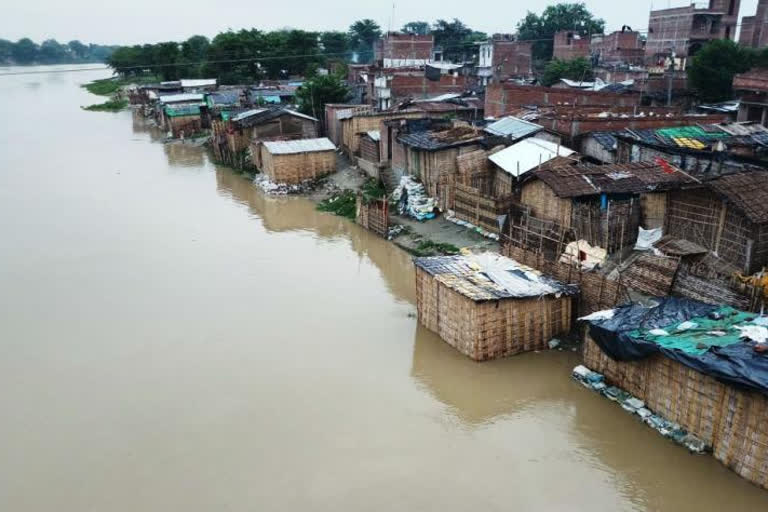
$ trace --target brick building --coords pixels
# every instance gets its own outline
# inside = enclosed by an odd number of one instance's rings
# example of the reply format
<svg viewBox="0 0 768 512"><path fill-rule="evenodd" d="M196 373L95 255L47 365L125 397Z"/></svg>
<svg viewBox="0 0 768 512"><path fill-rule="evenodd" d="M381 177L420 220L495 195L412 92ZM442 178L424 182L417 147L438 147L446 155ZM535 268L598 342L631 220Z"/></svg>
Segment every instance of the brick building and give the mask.
<svg viewBox="0 0 768 512"><path fill-rule="evenodd" d="M740 122L749 121L758 122L764 126L768 126L768 69L761 69L757 68L742 74L739 74L734 77L733 87L740 100L739 111L737 120Z"/></svg>
<svg viewBox="0 0 768 512"><path fill-rule="evenodd" d="M524 86L508 83L492 83L486 88L485 105L485 116L496 118L515 113L523 107L530 106L552 107L560 105L580 106L623 107L640 105L640 93L628 93L618 94L614 93L586 91L574 89L560 89L535 86Z"/></svg>
<svg viewBox="0 0 768 512"><path fill-rule="evenodd" d="M425 99L451 93L463 93L468 87L467 77L457 73L441 74L435 79L428 78L423 70L413 69L409 70L384 70L375 79L374 83L373 104L378 108L384 110L391 108L401 101L408 99Z"/></svg>
<svg viewBox="0 0 768 512"><path fill-rule="evenodd" d="M500 36L478 44L479 50L479 57L477 69L477 74L480 84L485 85L491 82L498 82L512 78L521 78L530 76L532 72L532 49L533 43L515 40L510 36Z"/></svg>
<svg viewBox="0 0 768 512"><path fill-rule="evenodd" d="M624 29L607 35L593 35L590 47L592 55L596 58L598 65L608 66L625 65L644 65L645 52L642 40L639 32Z"/></svg>
<svg viewBox="0 0 768 512"><path fill-rule="evenodd" d="M388 33L381 39L377 41L374 47L375 53L375 61L379 67L388 68L394 68L420 66L424 66L432 59L434 47L434 37L431 35L421 36L417 35L393 33Z"/></svg>
<svg viewBox="0 0 768 512"><path fill-rule="evenodd" d="M590 54L590 40L572 31L557 31L554 36L553 58L557 59L568 60L579 58L587 58Z"/></svg>
<svg viewBox="0 0 768 512"><path fill-rule="evenodd" d="M768 46L768 0L759 0L755 16L744 16L741 23L741 29L739 41L741 45L756 48L760 48Z"/></svg>
<svg viewBox="0 0 768 512"><path fill-rule="evenodd" d="M680 60L680 64L684 69L686 59L693 56L701 47L712 40L723 39L734 40L737 27L740 0L710 0L708 8L699 8L694 4L684 7L650 11L649 30L645 52L647 64L660 66L669 55L671 49Z"/></svg>

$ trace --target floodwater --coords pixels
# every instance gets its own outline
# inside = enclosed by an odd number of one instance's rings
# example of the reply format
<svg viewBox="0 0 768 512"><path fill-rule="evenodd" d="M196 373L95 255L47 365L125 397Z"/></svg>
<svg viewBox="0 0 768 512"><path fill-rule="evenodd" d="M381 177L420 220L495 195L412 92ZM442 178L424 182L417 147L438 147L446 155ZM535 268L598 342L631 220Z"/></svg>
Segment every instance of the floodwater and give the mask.
<svg viewBox="0 0 768 512"><path fill-rule="evenodd" d="M81 111L78 106L102 101L77 86L105 71L0 76L0 412L0 511L17 511L407 510L728 511L768 510L768 494L734 475L710 457L694 456L666 441L615 406L572 381L568 375L579 359L572 353L540 353L483 364L467 360L416 323L413 274L407 254L342 219L317 212L307 200L266 198L245 179L212 164L202 149L161 143L160 136L129 112L114 114Z"/></svg>

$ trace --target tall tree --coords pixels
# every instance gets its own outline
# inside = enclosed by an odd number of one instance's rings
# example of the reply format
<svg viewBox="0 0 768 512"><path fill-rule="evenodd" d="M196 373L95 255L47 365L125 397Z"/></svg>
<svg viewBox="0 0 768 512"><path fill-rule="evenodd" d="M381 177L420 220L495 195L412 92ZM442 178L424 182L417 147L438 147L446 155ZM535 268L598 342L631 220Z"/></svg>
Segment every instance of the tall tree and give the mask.
<svg viewBox="0 0 768 512"><path fill-rule="evenodd" d="M596 18L592 14L583 3L562 3L546 7L541 16L528 12L525 18L519 22L517 27L519 40L525 40L534 41L533 52L535 60L550 60L553 53L553 38L555 33L562 30L569 30L586 37L592 34L600 34L604 32L605 24L604 20Z"/></svg>
<svg viewBox="0 0 768 512"><path fill-rule="evenodd" d="M71 40L67 45L73 57L79 60L83 60L89 58L89 48L84 44L78 40Z"/></svg>
<svg viewBox="0 0 768 512"><path fill-rule="evenodd" d="M62 45L52 38L44 41L40 46L38 54L41 62L49 64L65 62L69 60L68 47Z"/></svg>
<svg viewBox="0 0 768 512"><path fill-rule="evenodd" d="M350 26L349 33L352 46L356 51L360 53L363 61L368 61L372 60L373 54L373 45L375 41L381 37L382 33L380 26L374 20L368 19L364 19L355 22Z"/></svg>
<svg viewBox="0 0 768 512"><path fill-rule="evenodd" d="M349 96L349 90L338 75L331 74L329 75L318 75L308 80L297 90L296 95L299 105L299 111L322 120L326 103L342 103L348 100Z"/></svg>
<svg viewBox="0 0 768 512"><path fill-rule="evenodd" d="M413 21L407 23L403 26L401 30L403 33L422 36L428 35L432 31L429 23L425 21Z"/></svg>
<svg viewBox="0 0 768 512"><path fill-rule="evenodd" d="M749 49L745 48L730 40L715 40L704 46L693 58L687 70L690 85L704 101L714 102L732 99L733 91L732 87L734 75L748 70L761 58Z"/></svg>
<svg viewBox="0 0 768 512"><path fill-rule="evenodd" d="M349 35L343 32L328 31L321 33L320 40L322 46L323 52L331 58L345 58L350 48L350 39Z"/></svg>
<svg viewBox="0 0 768 512"><path fill-rule="evenodd" d="M175 42L164 42L153 45L151 51L151 59L153 70L161 75L164 80L176 80L181 78L181 68L178 66L181 53L179 44Z"/></svg>
<svg viewBox="0 0 768 512"><path fill-rule="evenodd" d="M14 43L10 41L4 39L0 39L0 63L10 62L13 54Z"/></svg>
<svg viewBox="0 0 768 512"><path fill-rule="evenodd" d="M38 53L39 49L38 45L28 38L23 38L18 40L13 47L12 56L16 63L21 64L29 64L35 61L38 57Z"/></svg>

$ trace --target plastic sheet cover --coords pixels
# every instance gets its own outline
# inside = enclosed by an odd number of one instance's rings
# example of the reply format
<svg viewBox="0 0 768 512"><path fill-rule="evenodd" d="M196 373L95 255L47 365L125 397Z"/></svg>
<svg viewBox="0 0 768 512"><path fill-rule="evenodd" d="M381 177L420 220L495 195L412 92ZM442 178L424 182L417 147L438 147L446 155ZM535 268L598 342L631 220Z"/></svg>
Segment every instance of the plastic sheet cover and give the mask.
<svg viewBox="0 0 768 512"><path fill-rule="evenodd" d="M670 297L660 300L658 306L650 308L634 304L617 308L609 319L607 314L587 321L591 337L610 358L620 361L633 361L642 359L658 353L725 383L755 390L768 394L768 355L754 352L755 341L742 336L743 327L761 324L757 314L749 314L690 300ZM717 337L723 338L721 342L712 342ZM701 336L701 342L697 342L696 335Z"/></svg>

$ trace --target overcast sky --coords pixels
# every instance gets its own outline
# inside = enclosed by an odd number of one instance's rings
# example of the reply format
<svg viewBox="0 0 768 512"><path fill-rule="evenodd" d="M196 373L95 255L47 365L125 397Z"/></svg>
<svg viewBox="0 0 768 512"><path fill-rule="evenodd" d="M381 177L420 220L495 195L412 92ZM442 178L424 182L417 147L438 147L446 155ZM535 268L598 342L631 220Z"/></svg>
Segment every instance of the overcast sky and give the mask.
<svg viewBox="0 0 768 512"><path fill-rule="evenodd" d="M491 0L473 3L466 0L425 0L397 1L393 14L392 3L385 1L372 3L359 0L288 0L284 2L273 0L186 0L182 2L166 2L155 0L131 0L127 2L109 2L93 0L10 0L0 13L0 38L15 40L27 36L38 42L51 37L63 42L74 39L102 44L130 44L185 39L191 35L200 34L211 37L220 31L253 27L266 30L287 27L311 30L346 30L356 19L373 18L384 28L398 29L407 21L459 18L474 29L486 32L513 32L518 21L530 10L539 13L552 2L537 0L522 2ZM639 30L646 29L651 0L587 0L586 4L593 13L607 21L607 31L619 29L625 24ZM690 0L654 0L654 8L685 6ZM754 15L758 0L742 0L741 15Z"/></svg>

